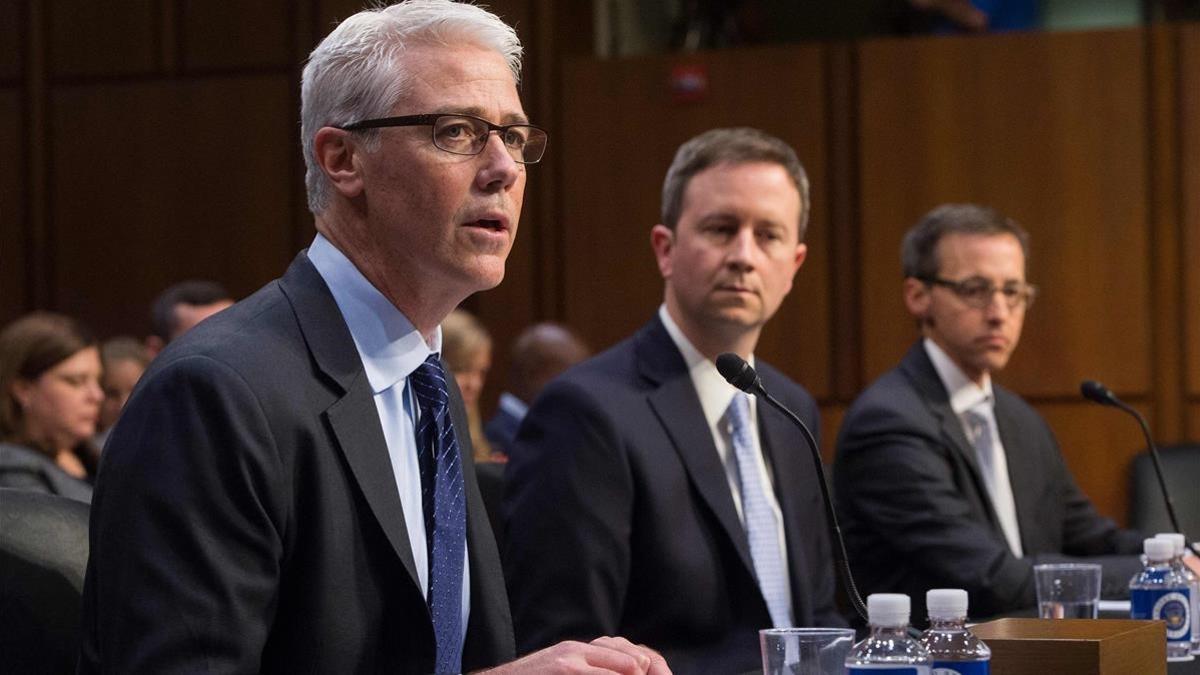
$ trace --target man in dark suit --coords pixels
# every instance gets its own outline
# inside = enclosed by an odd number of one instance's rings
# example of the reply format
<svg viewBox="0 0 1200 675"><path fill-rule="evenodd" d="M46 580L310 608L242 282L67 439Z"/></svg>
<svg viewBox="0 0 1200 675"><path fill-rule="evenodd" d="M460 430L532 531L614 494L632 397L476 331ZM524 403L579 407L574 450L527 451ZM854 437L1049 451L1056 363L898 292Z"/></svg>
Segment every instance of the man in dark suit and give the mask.
<svg viewBox="0 0 1200 675"><path fill-rule="evenodd" d="M281 278L172 343L145 374L109 441L92 513L90 558L85 588L81 672L457 673L504 663L515 655L500 561L475 482L463 400L439 360L440 322L466 295L498 284L516 231L526 177L524 164L540 160L546 135L527 123L517 93L520 45L513 29L478 7L439 0L420 0L353 15L315 49L303 73L302 120L309 199L318 235ZM562 644L499 668L494 672L565 671L586 665L623 673L666 672L661 658L620 638L602 638L591 644Z"/></svg>
<svg viewBox="0 0 1200 675"><path fill-rule="evenodd" d="M729 386L714 368L715 357L729 351L751 360L760 331L787 295L807 252L802 240L808 205L807 179L792 149L780 140L753 129L718 129L698 136L681 146L664 182L663 221L651 230L652 246L665 283L664 302L655 317L630 339L568 371L545 388L522 424L509 464L504 509L507 530L504 558L519 645L526 648L618 631L661 651L675 672L736 673L760 668L757 630L773 626L844 625L835 610L831 554L816 475L801 435L785 418ZM819 414L811 395L769 365L758 363L765 386L816 428Z"/></svg>
<svg viewBox="0 0 1200 675"><path fill-rule="evenodd" d="M548 382L570 367L586 359L591 354L585 344L568 327L552 322L542 322L526 328L516 339L511 350L507 388L500 396L498 410L485 426L484 431L494 453L508 454L528 407Z"/></svg>
<svg viewBox="0 0 1200 675"><path fill-rule="evenodd" d="M985 616L1035 605L1032 565L1078 557L1104 556L1104 597L1123 594L1138 561L1131 554L1141 550L1141 536L1100 517L1072 479L1050 429L1038 413L1014 393L994 383L991 375L1005 366L1019 340L1025 315L1037 290L1026 281L1027 233L1015 222L986 207L951 204L933 210L905 236L902 248L905 305L917 321L923 338L911 348L898 367L877 380L848 410L839 435L834 475L837 506L856 580L864 592L904 592L914 599L914 617L923 622L924 591L938 586L967 589L973 616Z"/></svg>

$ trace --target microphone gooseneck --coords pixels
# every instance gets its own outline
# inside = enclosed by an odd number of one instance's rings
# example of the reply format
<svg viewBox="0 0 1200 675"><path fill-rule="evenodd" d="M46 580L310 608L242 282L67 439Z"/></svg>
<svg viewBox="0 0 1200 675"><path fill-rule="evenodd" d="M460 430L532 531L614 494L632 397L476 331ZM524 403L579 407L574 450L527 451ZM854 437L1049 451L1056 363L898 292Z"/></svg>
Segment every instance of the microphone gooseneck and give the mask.
<svg viewBox="0 0 1200 675"><path fill-rule="evenodd" d="M824 503L830 532L835 545L834 550L837 566L844 583L849 600L864 621L868 620L867 610L859 593L850 569L844 541L835 512L818 446L812 432L798 416L766 391L756 371L743 359L734 353L722 353L715 361L719 372L731 385L746 393L761 397L782 413L800 429L810 450Z"/></svg>
<svg viewBox="0 0 1200 675"><path fill-rule="evenodd" d="M1183 534L1174 507L1165 479L1158 450L1152 438L1148 424L1143 416L1136 409L1120 400L1112 391L1100 382L1092 380L1086 380L1081 383L1080 390L1084 397L1099 404L1117 408L1133 416L1139 423L1144 435L1150 453L1157 478L1173 529L1177 533Z"/></svg>

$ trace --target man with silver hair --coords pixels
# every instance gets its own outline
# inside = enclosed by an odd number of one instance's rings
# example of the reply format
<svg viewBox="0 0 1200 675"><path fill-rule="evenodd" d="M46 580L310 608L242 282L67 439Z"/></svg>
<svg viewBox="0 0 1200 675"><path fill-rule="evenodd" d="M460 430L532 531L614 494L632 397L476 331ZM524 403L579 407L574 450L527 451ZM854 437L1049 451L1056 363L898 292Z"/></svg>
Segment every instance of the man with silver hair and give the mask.
<svg viewBox="0 0 1200 675"><path fill-rule="evenodd" d="M786 418L735 389L718 372L714 361L723 351L751 360L762 329L783 303L808 252L803 239L809 205L808 182L794 151L783 141L753 128L713 129L681 145L664 181L661 223L652 227L650 241L664 282L663 303L651 320L629 339L575 367L546 386L525 417L510 455L505 496L505 563L519 648L536 648L563 639L619 633L658 649L677 673L741 673L760 669L759 628L845 625L835 608L832 555L815 473L799 431ZM819 417L815 401L802 387L761 360L755 365L767 389L817 429Z"/></svg>
<svg viewBox="0 0 1200 675"><path fill-rule="evenodd" d="M81 672L458 673L502 664L514 657L513 633L498 554L478 490L462 398L440 360L440 322L464 297L500 283L518 223L526 177L525 166L541 160L547 134L527 121L517 93L521 47L514 30L480 7L443 0L411 0L388 8L361 12L343 22L314 50L302 76L302 133L310 205L318 235L281 278L172 343L145 373L110 439L92 516L91 551L84 594ZM603 637L589 644L565 643L500 667L494 671L666 673L661 657L620 638Z"/></svg>

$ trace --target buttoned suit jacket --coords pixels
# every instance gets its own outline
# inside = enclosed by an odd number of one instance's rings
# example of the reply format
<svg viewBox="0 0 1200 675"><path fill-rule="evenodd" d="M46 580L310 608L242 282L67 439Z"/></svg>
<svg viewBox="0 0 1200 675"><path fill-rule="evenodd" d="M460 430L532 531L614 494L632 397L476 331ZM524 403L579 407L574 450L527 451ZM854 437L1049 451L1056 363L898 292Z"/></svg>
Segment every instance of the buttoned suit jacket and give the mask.
<svg viewBox="0 0 1200 675"><path fill-rule="evenodd" d="M1099 515L1074 481L1046 421L1016 394L993 382L995 420L1006 455L1024 556L1018 559L1009 548L987 492L974 449L950 405L949 396L921 342L911 348L898 367L879 378L849 408L839 433L834 470L836 504L856 582L864 594L875 592L907 593L913 600L913 618L924 622L924 595L929 588L952 587L969 591L971 616L986 616L1035 605L1032 565L1074 557L1097 557L1105 566L1104 598L1121 595L1138 563L1131 555L1141 547L1141 535L1118 529L1112 521Z"/></svg>
<svg viewBox="0 0 1200 675"><path fill-rule="evenodd" d="M428 673L434 670L435 639L429 612L418 582L397 486L371 388L347 326L329 290L304 252L281 278L190 331L160 355L141 380L106 447L92 509L91 552L84 591L81 672L123 673ZM465 670L507 661L513 657L511 622L496 548L475 480L465 413L458 390L451 384L451 413L464 466L471 605L464 649Z"/></svg>
<svg viewBox="0 0 1200 675"><path fill-rule="evenodd" d="M737 514L727 478L685 361L657 316L633 337L558 377L541 393L523 422L508 465L504 509L506 532L503 555L520 651L537 648L562 640L618 634L660 650L676 674L757 672L761 665L757 631L772 624L756 581L745 530ZM783 516L794 613L798 625L845 625L834 605L834 581L827 527L811 456L799 432L783 415L761 403L756 407L760 436ZM767 389L817 429L818 412L810 394L761 360L757 368Z"/></svg>

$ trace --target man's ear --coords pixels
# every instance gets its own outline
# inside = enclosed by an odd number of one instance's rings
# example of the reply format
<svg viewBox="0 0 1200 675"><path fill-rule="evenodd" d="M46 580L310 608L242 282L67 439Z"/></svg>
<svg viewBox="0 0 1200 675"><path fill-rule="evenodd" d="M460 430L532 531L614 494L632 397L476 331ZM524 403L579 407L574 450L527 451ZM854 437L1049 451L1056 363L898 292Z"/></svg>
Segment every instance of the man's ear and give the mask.
<svg viewBox="0 0 1200 675"><path fill-rule="evenodd" d="M363 149L351 132L331 127L323 127L315 133L313 148L314 160L319 168L323 171L335 190L348 199L357 197L363 192L364 186L359 153L364 153Z"/></svg>
<svg viewBox="0 0 1200 675"><path fill-rule="evenodd" d="M904 279L903 293L905 305L910 314L914 316L920 322L924 322L928 317L930 305L932 301L930 294L930 287L925 283L912 277L908 277Z"/></svg>
<svg viewBox="0 0 1200 675"><path fill-rule="evenodd" d="M662 224L656 224L651 231L651 244L661 275L664 279L669 279L672 272L672 264L671 255L674 245L674 230Z"/></svg>
<svg viewBox="0 0 1200 675"><path fill-rule="evenodd" d="M17 402L18 406L23 409L28 406L30 392L33 383L28 380L18 377L11 382L10 389L13 399Z"/></svg>

